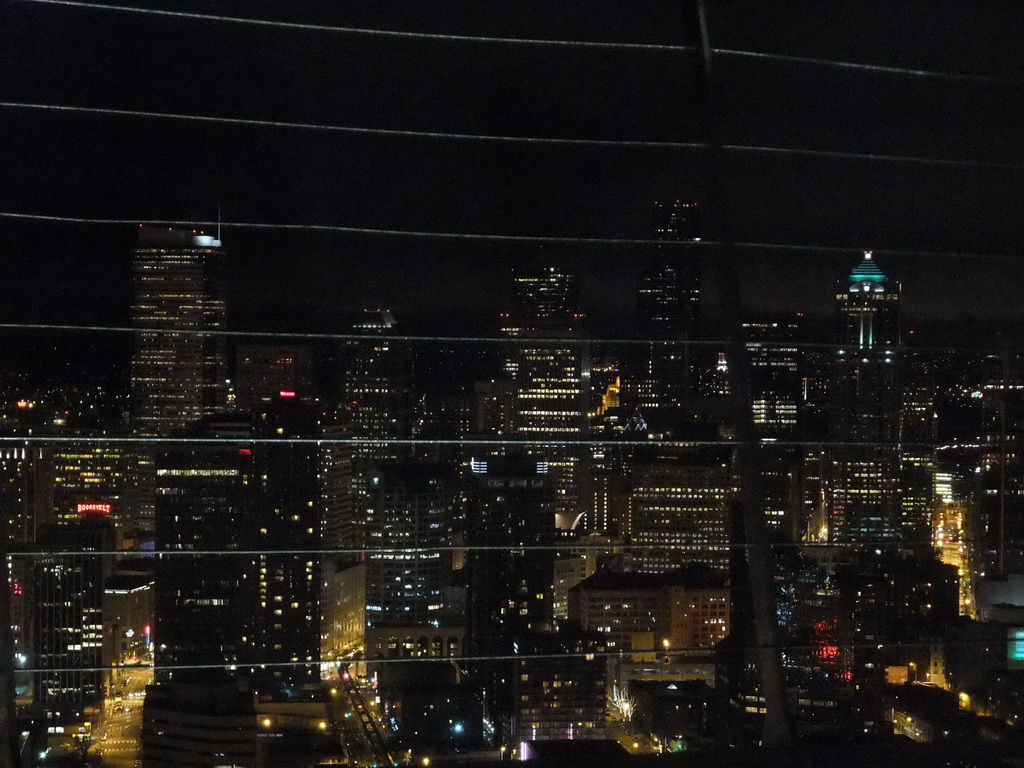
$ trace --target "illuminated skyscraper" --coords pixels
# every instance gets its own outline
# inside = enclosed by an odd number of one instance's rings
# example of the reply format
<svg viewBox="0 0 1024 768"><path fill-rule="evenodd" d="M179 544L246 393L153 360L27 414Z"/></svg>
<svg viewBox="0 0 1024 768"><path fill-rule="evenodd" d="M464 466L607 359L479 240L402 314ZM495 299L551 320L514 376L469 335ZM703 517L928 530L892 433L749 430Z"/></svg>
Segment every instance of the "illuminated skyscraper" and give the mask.
<svg viewBox="0 0 1024 768"><path fill-rule="evenodd" d="M720 451L696 451L688 448L655 455L636 456L628 467L631 488L629 500L629 537L635 547L633 570L646 573L663 573L686 565L701 564L724 571L728 566L731 537L730 506L735 485L728 454Z"/></svg>
<svg viewBox="0 0 1024 768"><path fill-rule="evenodd" d="M778 318L744 323L751 369L751 385L754 429L760 438L771 440L793 440L797 435L800 400L800 363L798 349L795 345L798 327L795 319ZM761 460L761 491L763 495L767 522L787 539L800 535L796 512L796 479L800 458L797 449L776 446L763 454Z"/></svg>
<svg viewBox="0 0 1024 768"><path fill-rule="evenodd" d="M555 490L555 509L559 528L574 528L582 511L581 487L583 450L574 446L543 446L544 438L560 441L581 439L586 431L587 397L590 386L590 366L589 349L582 339L582 315L576 306L576 276L554 267L537 270L522 270L515 273L516 310L508 319L504 332L513 337L525 336L538 340L513 346L505 368L513 374L516 387L515 432L524 438L536 441L537 447L530 449L530 454L547 461ZM552 338L552 343L544 343L543 338Z"/></svg>
<svg viewBox="0 0 1024 768"><path fill-rule="evenodd" d="M211 236L190 231L139 227L139 245L132 252L134 295L132 318L136 330L135 351L132 363L132 416L135 432L145 435L168 435L227 405L226 358L224 337L202 333L223 331L225 327L226 307L221 272L224 255L220 241Z"/></svg>
<svg viewBox="0 0 1024 768"><path fill-rule="evenodd" d="M113 570L111 559L90 552L109 550L113 546L114 532L109 520L100 514L85 516L73 524L41 527L37 532L36 543L43 550L61 550L77 553L73 555L41 556L34 561L32 571L33 656L35 666L44 671L33 677L36 702L50 713L61 713L65 722L83 713L84 707L96 704L102 695L102 673L96 670L102 663L103 638L102 609L104 582Z"/></svg>
<svg viewBox="0 0 1024 768"><path fill-rule="evenodd" d="M795 321L787 319L774 319L748 322L744 323L748 351L750 358L754 425L759 437L792 438L796 433L800 390L798 349L795 345L798 326Z"/></svg>
<svg viewBox="0 0 1024 768"><path fill-rule="evenodd" d="M411 348L407 343L386 338L394 333L397 322L390 311L366 312L364 319L354 325L354 331L369 338L347 341L342 350L344 361L340 384L343 405L349 412L353 438L411 438L414 418L413 397L413 361ZM393 444L361 444L356 450L357 474L360 478L365 461L383 461L400 459L409 454Z"/></svg>
<svg viewBox="0 0 1024 768"><path fill-rule="evenodd" d="M366 479L368 503L366 525L367 558L366 621L371 634L376 630L399 627L436 628L444 624L444 588L451 584L451 553L453 521L456 515L457 497L453 479L442 465L428 464L396 463L371 465Z"/></svg>
<svg viewBox="0 0 1024 768"><path fill-rule="evenodd" d="M831 437L834 442L855 444L832 447L829 531L830 540L840 542L872 541L902 538L899 457L895 447L900 435L901 392L899 384L900 360L899 283L886 276L877 266L870 251L866 252L862 261L839 286L837 297L842 329L841 346L834 357Z"/></svg>

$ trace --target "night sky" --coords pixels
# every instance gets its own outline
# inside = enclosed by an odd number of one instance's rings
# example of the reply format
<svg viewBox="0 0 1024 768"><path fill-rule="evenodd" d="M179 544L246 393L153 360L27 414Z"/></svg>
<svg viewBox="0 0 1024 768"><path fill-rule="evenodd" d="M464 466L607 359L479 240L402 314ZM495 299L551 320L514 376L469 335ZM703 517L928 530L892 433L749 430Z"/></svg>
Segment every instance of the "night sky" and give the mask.
<svg viewBox="0 0 1024 768"><path fill-rule="evenodd" d="M707 1L714 47L991 76L1019 82L962 82L717 56L724 142L1021 163L1021 169L964 169L821 158L730 155L723 170L736 240L745 241L1022 254L1021 186L1024 176L1024 48L1019 44L1024 8L1020 3ZM528 136L703 141L696 54L412 40L170 18L7 0L0 7L0 96L4 100L377 127ZM146 220L210 221L221 206L225 220L328 224L432 231L626 238L647 237L650 202L671 197L704 201L702 154L681 149L548 147L336 134L0 108L0 211ZM237 327L268 327L297 318L327 318L366 306L388 306L398 314L496 312L508 304L510 267L549 259L581 271L585 309L597 318L631 312L636 276L646 257L638 248L437 242L401 238L224 230L232 268L231 302ZM456 34L695 45L697 36L685 2L489 3L313 4L150 1L145 6L333 25ZM0 318L44 322L125 322L130 295L131 227L33 224L0 219ZM879 264L903 281L907 311L923 319L1020 313L1024 261L899 258L878 254ZM740 262L747 303L753 308L828 312L835 279L858 260L850 256L745 251Z"/></svg>

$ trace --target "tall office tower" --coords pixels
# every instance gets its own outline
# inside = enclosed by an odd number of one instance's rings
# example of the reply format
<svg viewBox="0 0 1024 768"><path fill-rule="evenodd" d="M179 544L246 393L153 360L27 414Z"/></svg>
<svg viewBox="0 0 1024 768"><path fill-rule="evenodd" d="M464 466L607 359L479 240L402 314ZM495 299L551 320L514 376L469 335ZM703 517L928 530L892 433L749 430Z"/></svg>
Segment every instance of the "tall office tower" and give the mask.
<svg viewBox="0 0 1024 768"><path fill-rule="evenodd" d="M797 436L801 386L798 349L795 345L799 329L797 319L779 318L744 322L751 368L751 382L754 428L757 435L764 440L793 440ZM768 445L762 453L761 491L764 497L766 520L772 529L783 538L791 540L799 536L801 528L795 508L799 504L795 501L800 455L795 449Z"/></svg>
<svg viewBox="0 0 1024 768"><path fill-rule="evenodd" d="M754 425L758 436L764 438L791 438L796 434L800 392L799 351L795 345L799 329L798 321L791 319L770 319L744 322L744 327L750 359Z"/></svg>
<svg viewBox="0 0 1024 768"><path fill-rule="evenodd" d="M504 331L512 337L523 336L538 340L516 344L512 349L505 369L513 372L516 386L515 433L537 443L528 453L547 462L555 491L555 511L559 528L572 529L578 524L583 509L581 495L583 448L572 445L544 445L545 438L561 441L582 439L587 431L587 403L590 375L589 347L582 341L582 315L577 306L576 277L553 266L536 270L519 270L514 275L515 308ZM539 340L544 338L569 340L547 344Z"/></svg>
<svg viewBox="0 0 1024 768"><path fill-rule="evenodd" d="M445 466L407 463L372 464L366 477L368 502L366 525L366 613L368 644L379 646L379 636L395 634L395 643L402 643L406 634L417 638L425 628L438 628L445 623L445 590L452 582L452 525L457 514L458 494L453 478ZM407 649L399 655L408 655Z"/></svg>
<svg viewBox="0 0 1024 768"><path fill-rule="evenodd" d="M309 345L251 344L239 344L236 349L236 365L234 381L235 405L238 409L247 412L256 411L284 400L310 402L314 399L311 356Z"/></svg>
<svg viewBox="0 0 1024 768"><path fill-rule="evenodd" d="M412 350L408 343L387 338L396 332L397 321L389 311L366 312L364 319L354 325L355 332L372 338L347 341L342 350L344 368L341 380L341 401L350 409L353 438L406 438L412 436L414 413L414 390ZM381 444L368 444L358 447L357 456L382 461L398 459L408 453L393 445Z"/></svg>
<svg viewBox="0 0 1024 768"><path fill-rule="evenodd" d="M35 512L37 505L36 498L41 493L40 467L44 466L45 449L41 447L31 447L23 445L0 448L0 529L8 542L24 543L31 540L36 517Z"/></svg>
<svg viewBox="0 0 1024 768"><path fill-rule="evenodd" d="M552 626L555 551L535 548L553 546L556 542L555 515L555 492L547 464L534 458L487 457L471 459L466 516L466 542L468 546L465 567L468 586L467 654L480 657L513 655L533 633L549 630ZM497 728L499 738L511 738L514 707L512 684L514 670L505 662L477 663L473 668L483 685L485 709Z"/></svg>
<svg viewBox="0 0 1024 768"><path fill-rule="evenodd" d="M837 296L843 344L836 352L833 364L833 389L830 437L834 442L852 444L833 446L831 459L829 537L832 541L855 543L865 541L898 540L905 536L900 517L899 457L895 447L899 437L901 395L899 372L901 366L899 309L900 285L882 272L874 262L871 252L866 252L861 263L855 267L847 280L840 281Z"/></svg>
<svg viewBox="0 0 1024 768"><path fill-rule="evenodd" d="M933 514L936 508L935 484L937 424L935 409L936 383L934 362L922 353L906 350L902 364L901 381L900 440L901 446L899 451L901 496L900 525L906 541L917 542L919 549L928 549L931 539Z"/></svg>
<svg viewBox="0 0 1024 768"><path fill-rule="evenodd" d="M467 561L470 611L468 628L471 652L478 655L510 653L516 637L528 632L548 630L552 617L553 552L519 547L553 546L556 542L555 517L555 492L547 463L533 458L491 457L471 460L466 525Z"/></svg>
<svg viewBox="0 0 1024 768"><path fill-rule="evenodd" d="M169 666L196 664L234 664L251 667L248 674L259 689L272 691L286 684L300 684L317 678L320 636L320 568L321 516L318 454L314 445L303 442L319 434L314 406L285 399L252 417L242 416L201 425L188 432L198 440L167 450L157 457L156 550L171 553L157 561L155 641L157 675L162 682L179 677ZM224 555L189 554L224 550Z"/></svg>
<svg viewBox="0 0 1024 768"><path fill-rule="evenodd" d="M247 511L253 518L248 524L255 528L255 549L262 553L254 556L258 602L252 614L253 623L247 634L251 655L268 666L256 673L256 686L267 690L319 680L319 669L315 662L320 658L321 586L321 564L318 552L322 547L322 515L320 501L320 459L316 445L301 441L313 439L320 433L316 407L286 395L260 409L253 419L252 477L248 487Z"/></svg>
<svg viewBox="0 0 1024 768"><path fill-rule="evenodd" d="M257 586L252 556L231 554L232 550L252 551L255 543L253 512L248 503L255 473L253 450L233 444L199 441L164 451L156 459L156 551L171 553L157 560L154 639L157 681L167 681L180 676L178 670L161 668L181 665L239 663L253 659L249 647L249 630L257 603ZM248 439L252 433L247 418L236 423L195 429L192 433L198 438L221 438ZM190 551L226 550L224 555L190 555Z"/></svg>
<svg viewBox="0 0 1024 768"><path fill-rule="evenodd" d="M685 341L695 337L699 319L700 279L700 262L695 250L669 246L656 246L653 257L642 275L637 297L642 333L652 339L663 341ZM646 412L654 409L682 407L691 387L692 360L687 344L653 344L646 350L636 382L637 405ZM697 204L678 201L667 203L655 203L652 212L653 239L667 241L699 241L701 237L700 210Z"/></svg>
<svg viewBox="0 0 1024 768"><path fill-rule="evenodd" d="M646 573L660 573L691 564L701 564L725 571L728 567L731 538L731 502L734 494L735 484L728 452L685 449L653 455L637 455L630 461L629 472L631 486L629 516L629 538L634 545L633 570Z"/></svg>
<svg viewBox="0 0 1024 768"><path fill-rule="evenodd" d="M321 461L320 482L323 548L349 550L336 558L342 561L354 561L360 558L353 550L359 550L365 547L365 515L357 512L353 473L353 448L347 441L352 434L347 412L335 410L321 418L321 435L324 439L320 452Z"/></svg>
<svg viewBox="0 0 1024 768"><path fill-rule="evenodd" d="M516 394L514 382L502 378L474 382L474 395L472 419L472 431L482 434L504 434L512 432L514 426Z"/></svg>
<svg viewBox="0 0 1024 768"><path fill-rule="evenodd" d="M227 402L225 337L202 333L224 331L226 315L225 293L221 274L224 255L220 241L208 235L185 231L139 226L139 245L132 252L133 280L135 289L132 318L136 333L132 372L132 419L135 432L144 435L167 435L225 407Z"/></svg>
<svg viewBox="0 0 1024 768"><path fill-rule="evenodd" d="M1024 567L1024 459L1020 448L1024 435L1024 358L1019 351L1003 349L999 355L988 360L982 375L984 383L978 390L974 390L983 406L982 440L985 448L980 461L980 492L977 507L977 520L971 520L972 562L977 572L1003 574L1020 572Z"/></svg>
<svg viewBox="0 0 1024 768"><path fill-rule="evenodd" d="M102 614L104 583L112 571L112 559L98 554L88 554L112 549L114 542L113 527L103 515L88 515L72 524L42 527L37 531L36 545L44 550L69 551L77 554L39 556L32 564L34 666L44 671L33 677L35 700L54 718L71 719L82 714L86 706L94 706L102 696L102 673L95 670L103 664L103 635Z"/></svg>
<svg viewBox="0 0 1024 768"><path fill-rule="evenodd" d="M404 460L412 454L410 447L384 442L365 442L370 439L399 439L412 437L415 418L413 364L412 350L409 344L387 338L396 333L396 320L389 311L367 311L361 320L354 325L354 331L369 338L346 341L341 347L340 405L332 429L348 429L347 437L359 441L351 447L350 459L343 455L345 446L340 446L341 453L335 451L333 455L344 463L350 462L351 486L351 514L346 536L360 538L360 530L368 509L367 479L372 463ZM349 503L339 499L341 505ZM337 506L330 503L330 510Z"/></svg>
<svg viewBox="0 0 1024 768"><path fill-rule="evenodd" d="M0 536L10 545L25 544L33 540L35 517L33 513L38 483L36 479L45 449L41 447L15 446L0 448ZM2 586L9 587L11 639L15 656L28 654L31 640L31 597L28 587L32 580L30 563L24 558L8 558L0 571Z"/></svg>

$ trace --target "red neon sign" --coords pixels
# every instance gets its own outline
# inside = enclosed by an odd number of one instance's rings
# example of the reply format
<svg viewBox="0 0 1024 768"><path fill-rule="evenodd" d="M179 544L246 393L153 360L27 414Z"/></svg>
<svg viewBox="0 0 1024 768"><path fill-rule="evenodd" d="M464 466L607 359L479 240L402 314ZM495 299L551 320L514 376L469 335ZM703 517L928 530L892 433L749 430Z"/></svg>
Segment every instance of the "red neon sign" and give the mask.
<svg viewBox="0 0 1024 768"><path fill-rule="evenodd" d="M289 390L281 390L278 395L282 398L292 398L296 397L296 392Z"/></svg>
<svg viewBox="0 0 1024 768"><path fill-rule="evenodd" d="M76 509L78 515L93 514L109 515L112 510L112 505L108 503L78 503Z"/></svg>

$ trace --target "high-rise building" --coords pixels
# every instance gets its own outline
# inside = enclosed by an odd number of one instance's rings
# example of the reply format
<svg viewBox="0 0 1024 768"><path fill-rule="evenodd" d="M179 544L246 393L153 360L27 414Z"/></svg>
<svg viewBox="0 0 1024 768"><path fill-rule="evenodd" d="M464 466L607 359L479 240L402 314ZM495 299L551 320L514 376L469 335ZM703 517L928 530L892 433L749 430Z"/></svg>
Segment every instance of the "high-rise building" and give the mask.
<svg viewBox="0 0 1024 768"><path fill-rule="evenodd" d="M158 681L178 678L171 666L194 664L235 664L248 670L257 687L266 690L317 679L320 647L320 559L322 527L317 447L307 441L318 435L318 422L312 405L284 400L256 415L201 425L191 432L198 440L163 452L157 459L156 551L170 553L157 563L155 657ZM224 550L225 554L188 554Z"/></svg>
<svg viewBox="0 0 1024 768"><path fill-rule="evenodd" d="M797 321L790 319L773 319L744 322L744 326L750 360L754 426L759 438L790 438L796 434L800 392L799 355L796 344L799 327Z"/></svg>
<svg viewBox="0 0 1024 768"><path fill-rule="evenodd" d="M134 466L134 451L117 444L78 444L67 442L47 447L42 465L45 482L40 499L42 504L37 510L37 522L64 524L72 523L85 514L99 513L104 515L119 528L132 528L138 522L134 513L137 505Z"/></svg>
<svg viewBox="0 0 1024 768"><path fill-rule="evenodd" d="M735 485L729 454L719 451L680 450L655 456L636 456L630 463L629 536L634 545L633 569L645 573L661 573L690 564L702 564L725 571L728 567L731 536L731 506Z"/></svg>
<svg viewBox="0 0 1024 768"><path fill-rule="evenodd" d="M976 478L980 484L976 514L970 518L972 560L976 573L1016 573L1024 569L1024 474L1024 456L1020 448L1024 434L1024 357L1020 352L1003 349L999 355L988 358L980 374L983 384L971 393L982 406L981 438L985 449L980 458L980 473Z"/></svg>
<svg viewBox="0 0 1024 768"><path fill-rule="evenodd" d="M642 333L648 338L662 342L650 346L646 351L635 379L637 405L646 412L661 408L678 408L682 406L690 390L693 359L688 345L663 343L690 340L696 335L700 306L700 262L696 250L659 245L641 279L637 297ZM677 201L664 203L655 202L652 211L652 233L654 239L669 242L699 241L701 237L700 208L696 203Z"/></svg>
<svg viewBox="0 0 1024 768"><path fill-rule="evenodd" d="M581 333L582 314L576 304L576 277L553 266L537 270L520 270L513 275L517 310L509 316L503 330L510 338L529 337L531 341L512 345L505 367L513 376L516 388L514 430L519 435L536 443L529 453L547 462L555 491L555 510L559 528L574 529L582 512L583 448L572 445L544 445L545 438L562 442L582 439L587 432L587 399L590 387L590 355Z"/></svg>
<svg viewBox="0 0 1024 768"><path fill-rule="evenodd" d="M225 329L226 311L224 287L221 275L224 255L220 241L209 235L188 231L139 226L139 245L132 252L134 295L132 319L136 333L132 372L132 422L137 433L145 435L167 435L225 407L227 403L227 369L224 337L216 333Z"/></svg>
<svg viewBox="0 0 1024 768"><path fill-rule="evenodd" d="M50 713L61 712L63 718L82 714L85 707L96 704L102 695L102 673L96 670L103 664L103 598L105 581L112 571L112 560L98 553L112 549L114 539L113 528L109 520L98 514L85 516L73 524L42 526L36 534L36 545L45 550L61 550L74 553L42 556L35 560L32 570L33 655L36 667L43 671L34 677L36 702Z"/></svg>
<svg viewBox="0 0 1024 768"><path fill-rule="evenodd" d="M755 434L763 440L793 440L797 435L801 393L800 358L796 344L799 327L797 318L775 318L745 322L744 326L751 369L751 391ZM800 456L796 450L773 446L761 454L761 491L763 495L766 520L775 532L787 539L796 539L800 534L801 524L799 520L796 487Z"/></svg>
<svg viewBox="0 0 1024 768"><path fill-rule="evenodd" d="M346 341L342 351L344 358L341 379L341 400L351 413L352 435L357 438L406 438L412 435L414 414L413 391L414 386L412 350L408 343L386 337L395 334L397 322L389 311L367 312L362 320L354 325L354 331L369 338ZM382 443L359 445L357 459L385 461L398 459L409 453L395 446Z"/></svg>
<svg viewBox="0 0 1024 768"><path fill-rule="evenodd" d="M258 594L247 636L251 655L268 666L257 674L257 684L265 689L319 680L317 661L320 657L321 569L322 515L320 501L319 458L317 446L306 441L316 437L320 429L314 405L289 397L283 397L259 410L253 419L252 474L244 507L255 530L255 574L249 577L256 582Z"/></svg>
<svg viewBox="0 0 1024 768"><path fill-rule="evenodd" d="M161 668L183 665L232 664L251 659L248 630L257 604L253 557L231 554L232 550L252 551L255 543L254 516L249 501L255 471L253 449L230 444L197 441L161 453L156 463L156 551L171 553L157 560L154 634L156 679L163 682L178 676L178 670ZM247 420L194 431L197 438L226 437L248 439L251 433ZM227 554L188 554L223 549Z"/></svg>
<svg viewBox="0 0 1024 768"><path fill-rule="evenodd" d="M552 590L555 552L534 548L555 545L554 491L547 462L524 458L484 458L472 460L468 499L466 541L470 548L467 557L470 613L469 622L471 650L477 655L511 653L516 638L528 632L549 629L552 618Z"/></svg>
<svg viewBox="0 0 1024 768"><path fill-rule="evenodd" d="M699 316L700 277L699 264L694 253L669 247L657 246L654 260L642 277L637 297L642 318L648 329L660 338L678 338L696 328ZM652 211L652 233L654 239L666 241L699 241L701 237L700 209L697 203L677 201L667 203L655 202Z"/></svg>
<svg viewBox="0 0 1024 768"><path fill-rule="evenodd" d="M234 380L235 407L244 411L259 410L283 400L306 402L313 400L312 366L310 348L306 345L239 344L236 349L236 368Z"/></svg>
<svg viewBox="0 0 1024 768"><path fill-rule="evenodd" d="M866 252L863 259L839 285L837 301L841 323L841 347L836 350L833 365L833 405L830 424L832 441L842 444L832 448L830 477L829 539L838 542L896 540L903 537L900 512L900 469L896 445L900 435L901 392L899 382L901 364L899 307L900 285L881 271L870 252Z"/></svg>
<svg viewBox="0 0 1024 768"><path fill-rule="evenodd" d="M456 515L457 493L451 476L442 466L404 463L371 465L366 479L368 504L366 528L367 558L366 618L369 630L384 627L440 627L444 615L444 589L451 581L452 524Z"/></svg>
<svg viewBox="0 0 1024 768"><path fill-rule="evenodd" d="M519 650L524 656L516 661L510 675L513 679L514 703L512 736L522 752L527 750L527 742L602 739L606 736L607 703L608 647L605 639L600 633L566 632L533 634L522 639Z"/></svg>
<svg viewBox="0 0 1024 768"><path fill-rule="evenodd" d="M175 768L179 766L228 765L240 768L254 768L261 763L257 760L257 717L252 693L240 691L231 681L222 680L218 673L207 673L205 683L179 681L148 686L142 714L141 750L139 764L144 768Z"/></svg>

